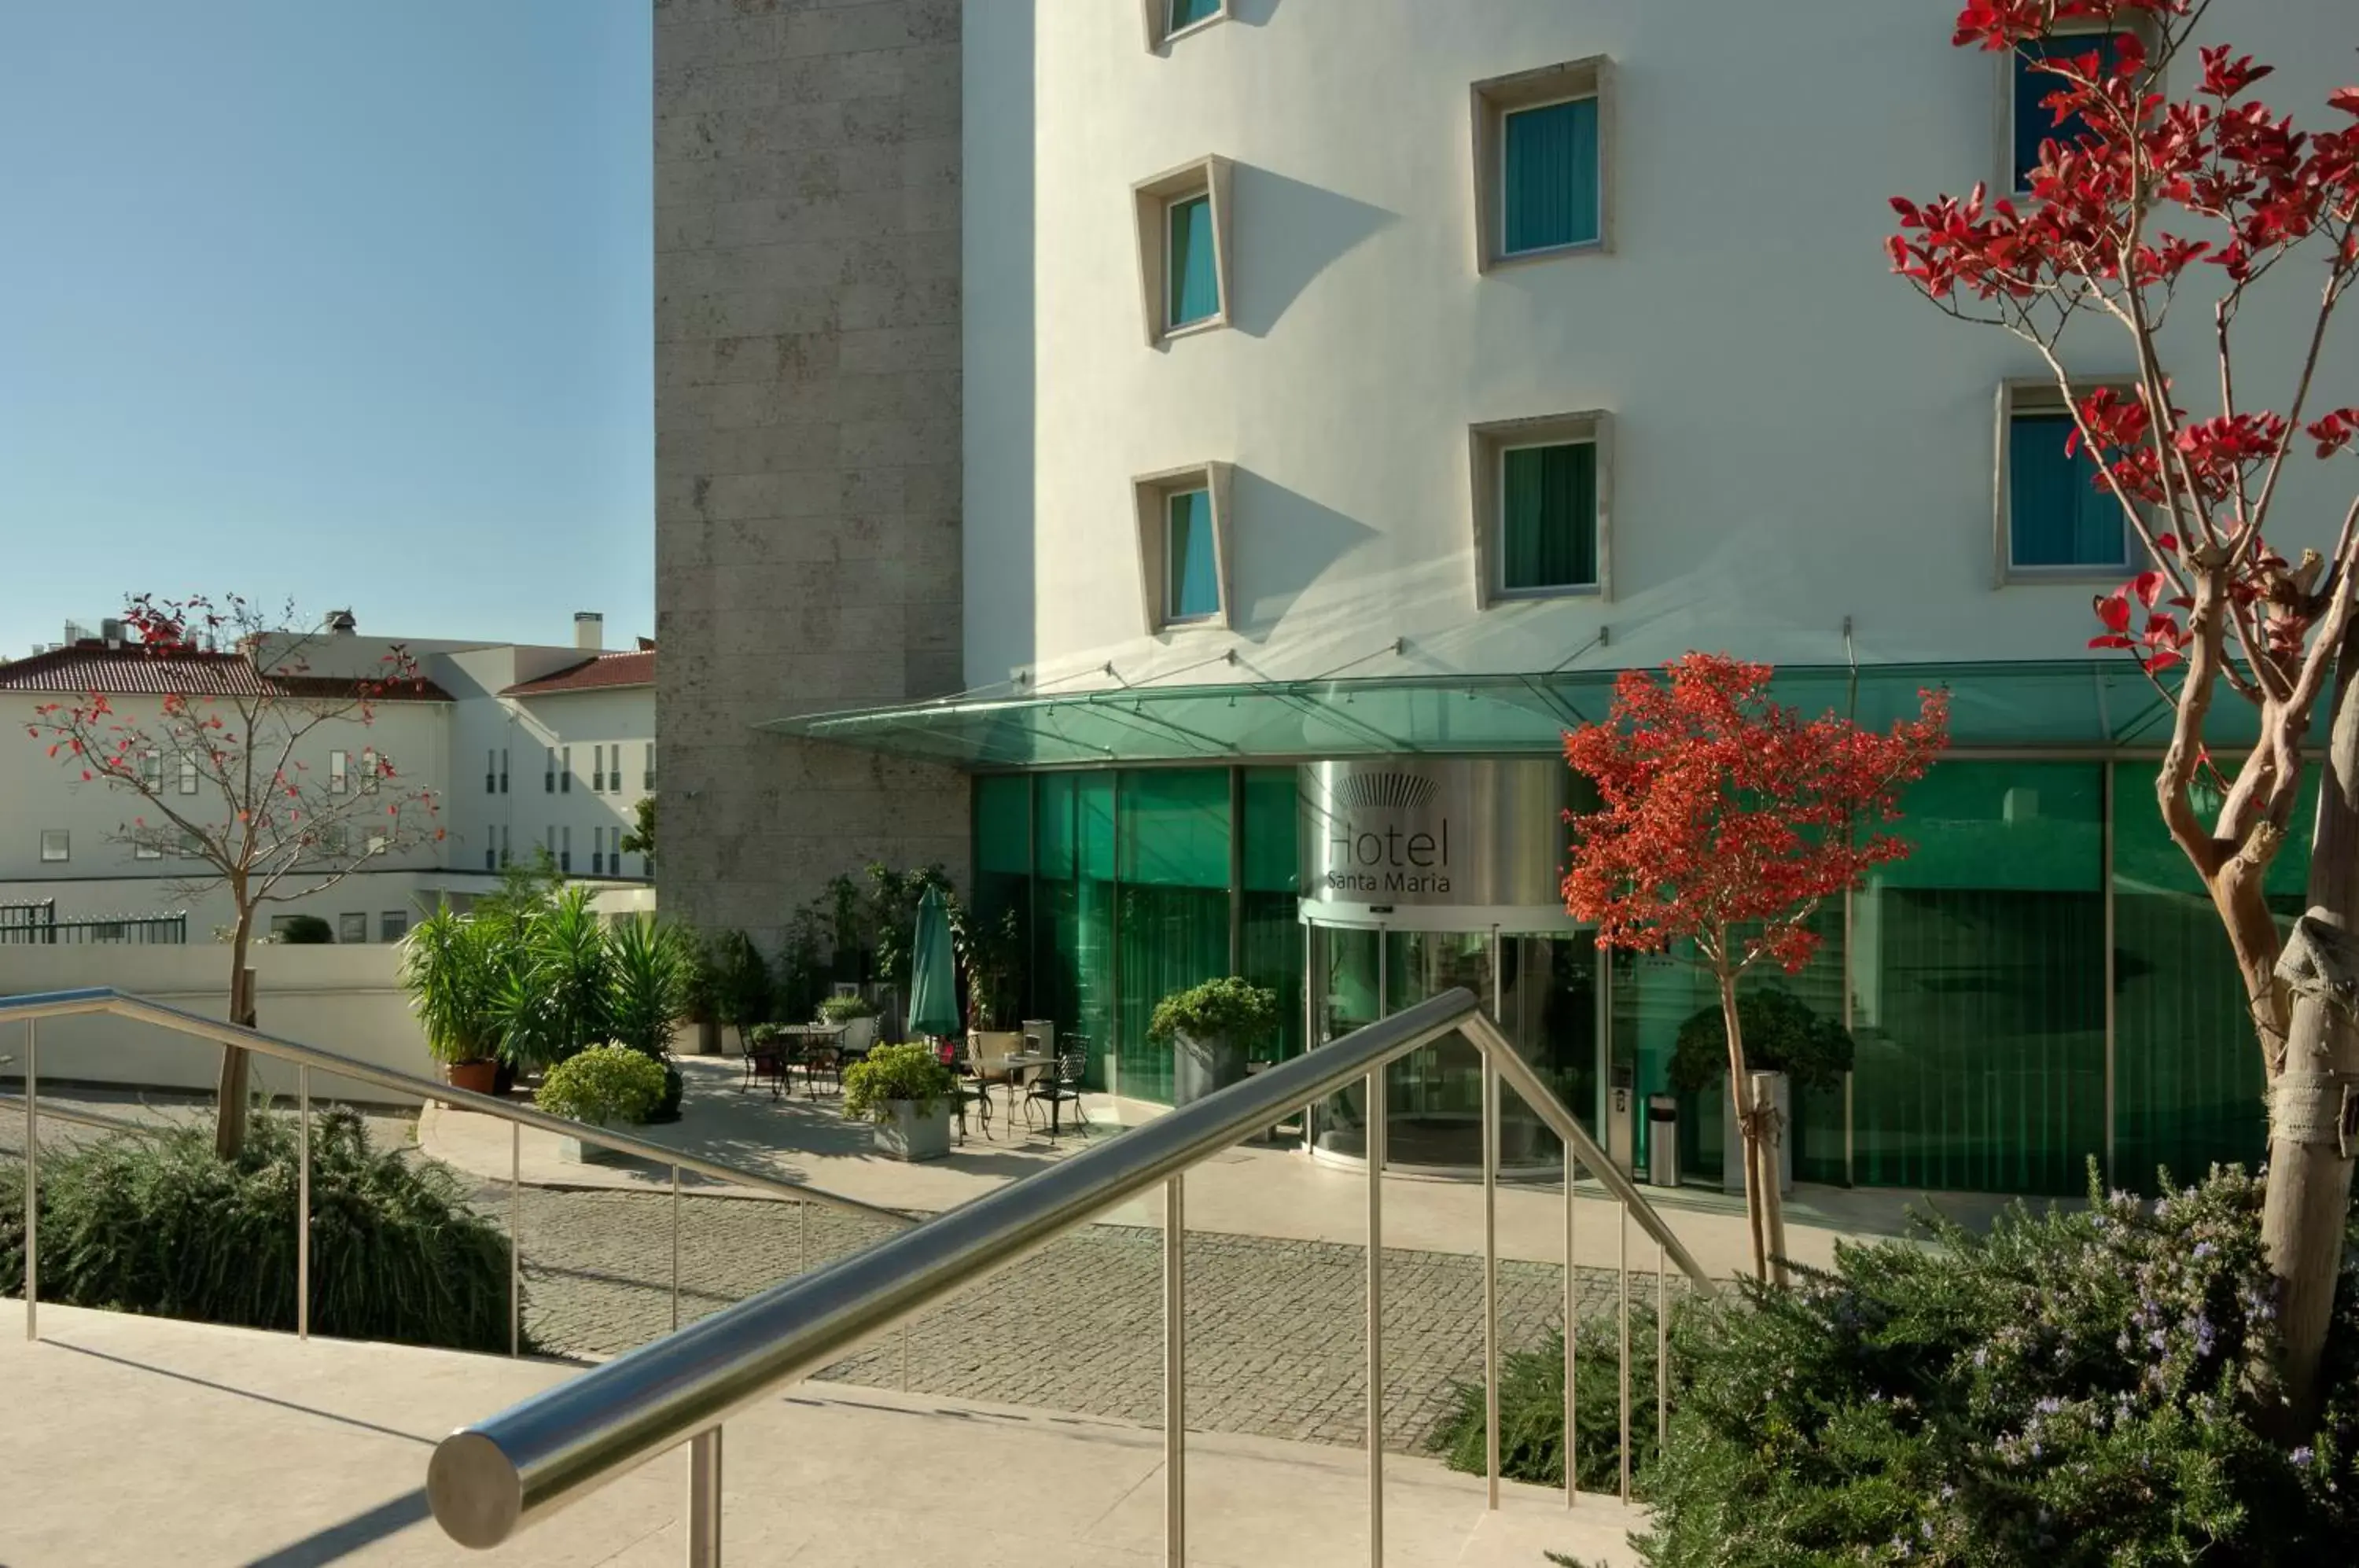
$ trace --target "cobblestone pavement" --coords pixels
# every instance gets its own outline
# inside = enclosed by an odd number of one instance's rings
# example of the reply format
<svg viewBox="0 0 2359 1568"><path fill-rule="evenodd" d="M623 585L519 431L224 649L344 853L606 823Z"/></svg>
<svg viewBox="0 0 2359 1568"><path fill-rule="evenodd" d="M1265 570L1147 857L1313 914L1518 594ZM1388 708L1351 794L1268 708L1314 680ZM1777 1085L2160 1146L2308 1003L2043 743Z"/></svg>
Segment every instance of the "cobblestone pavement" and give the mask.
<svg viewBox="0 0 2359 1568"><path fill-rule="evenodd" d="M1159 1424L1162 1416L1161 1234L1132 1226L1089 1225L915 1323L908 1334L906 1386L909 1390ZM1356 1445L1364 1432L1364 1249L1337 1245L1192 1232L1187 1247L1190 1426L1206 1430ZM522 1198L527 1334L545 1350L570 1355L611 1355L654 1338L671 1327L671 1200L667 1194L527 1189ZM1452 1382L1480 1379L1482 1352L1480 1259L1461 1256L1387 1249L1384 1279L1387 1447L1416 1451L1449 1412ZM803 1217L793 1203L685 1196L681 1201L680 1310L683 1323L791 1276L804 1267ZM1500 1266L1502 1343L1509 1350L1538 1341L1561 1321L1561 1269L1506 1261ZM884 1228L813 1205L808 1214L810 1267L875 1242ZM821 1377L885 1388L904 1387L903 1349L897 1335L823 1370ZM1615 1275L1582 1269L1582 1312L1611 1309ZM488 1186L480 1201L506 1222L507 1190ZM1634 1275L1634 1290L1651 1300L1653 1279Z"/></svg>

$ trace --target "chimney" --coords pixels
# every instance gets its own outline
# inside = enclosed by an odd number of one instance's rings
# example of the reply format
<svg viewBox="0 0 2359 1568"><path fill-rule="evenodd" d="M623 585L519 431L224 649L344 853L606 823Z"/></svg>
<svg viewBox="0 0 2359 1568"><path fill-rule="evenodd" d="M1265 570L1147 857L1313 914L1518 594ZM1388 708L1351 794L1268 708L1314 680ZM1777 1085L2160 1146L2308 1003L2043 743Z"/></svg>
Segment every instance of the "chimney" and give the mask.
<svg viewBox="0 0 2359 1568"><path fill-rule="evenodd" d="M356 633L357 626L356 618L349 608L332 611L327 618L327 626L332 634L339 636L350 636Z"/></svg>
<svg viewBox="0 0 2359 1568"><path fill-rule="evenodd" d="M603 614L599 612L582 611L574 613L574 645L577 650L596 652L603 650Z"/></svg>

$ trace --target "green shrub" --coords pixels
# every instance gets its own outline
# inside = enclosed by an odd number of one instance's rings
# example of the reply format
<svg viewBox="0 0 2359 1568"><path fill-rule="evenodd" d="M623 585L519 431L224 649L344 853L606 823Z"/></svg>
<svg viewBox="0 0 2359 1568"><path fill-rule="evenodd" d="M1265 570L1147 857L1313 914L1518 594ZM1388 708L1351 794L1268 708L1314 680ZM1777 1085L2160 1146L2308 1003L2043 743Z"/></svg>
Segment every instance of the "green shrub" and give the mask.
<svg viewBox="0 0 2359 1568"><path fill-rule="evenodd" d="M877 1017L877 1008L872 1002L857 995L831 995L821 1001L819 1010L821 1018L830 1024L843 1024L853 1020Z"/></svg>
<svg viewBox="0 0 2359 1568"><path fill-rule="evenodd" d="M743 1030L767 1018L773 1000L772 979L767 964L750 938L741 931L733 931L718 938L715 943L712 1001L715 1021Z"/></svg>
<svg viewBox="0 0 2359 1568"><path fill-rule="evenodd" d="M499 916L456 914L446 900L411 929L401 942L400 978L427 1037L429 1052L437 1062L462 1062L487 1060L498 1054L502 1037L501 1009L516 954L510 923Z"/></svg>
<svg viewBox="0 0 2359 1568"><path fill-rule="evenodd" d="M1221 1037L1238 1046L1251 1048L1274 1030L1277 1023L1277 997L1272 990L1234 976L1209 981L1161 999L1149 1023L1148 1040L1160 1046L1169 1044L1179 1034L1200 1040Z"/></svg>
<svg viewBox="0 0 2359 1568"><path fill-rule="evenodd" d="M929 1113L937 1103L952 1094L956 1083L950 1070L941 1064L932 1048L921 1042L875 1047L865 1058L844 1068L842 1109L845 1117L884 1120L889 1101L915 1101L920 1114Z"/></svg>
<svg viewBox="0 0 2359 1568"><path fill-rule="evenodd" d="M517 1067L550 1066L595 1042L613 1038L610 1016L614 960L588 888L573 886L509 923L515 934L516 954L498 1011L504 1038L503 1055Z"/></svg>
<svg viewBox="0 0 2359 1568"><path fill-rule="evenodd" d="M1675 1334L1672 1442L1647 1475L1654 1530L1641 1548L1656 1568L1760 1568L1865 1563L2082 1567L2190 1563L2222 1568L2345 1561L2359 1512L2359 1271L2346 1261L2321 1376L2327 1404L2319 1430L2296 1446L2262 1433L2275 1408L2259 1375L2276 1354L2275 1290L2259 1239L2262 1184L2232 1167L2152 1206L2093 1190L2088 1209L2034 1217L2017 1205L1984 1236L1928 1220L1930 1245L1841 1246L1834 1273L1808 1270L1790 1292L1756 1289L1683 1312Z"/></svg>
<svg viewBox="0 0 2359 1568"><path fill-rule="evenodd" d="M669 1051L679 1018L687 1011L691 975L690 948L678 927L647 916L619 920L607 932L607 980L606 1018L611 1039L659 1059Z"/></svg>
<svg viewBox="0 0 2359 1568"><path fill-rule="evenodd" d="M1839 1089L1854 1059L1854 1040L1837 1019L1818 1015L1791 992L1777 985L1740 993L1738 1012L1748 1071L1787 1073L1797 1089ZM1669 1085L1678 1092L1691 1093L1724 1085L1728 1062L1724 1019L1717 1004L1692 1014L1679 1029L1669 1073Z"/></svg>
<svg viewBox="0 0 2359 1568"><path fill-rule="evenodd" d="M1564 1340L1560 1329L1537 1349L1507 1352L1502 1358L1500 1379L1501 1468L1505 1477L1560 1488L1563 1486ZM1620 1454L1619 1320L1611 1312L1583 1318L1577 1343L1575 1380L1578 1479L1583 1491L1618 1490ZM1630 1316L1633 1494L1644 1496L1644 1481L1657 1456L1657 1315L1651 1306L1634 1303ZM1431 1442L1451 1468L1483 1475L1486 1462L1484 1392L1481 1382L1455 1385L1456 1407ZM1680 1334L1681 1312L1674 1309L1674 1333ZM1674 1345L1674 1366L1680 1365L1680 1346Z"/></svg>
<svg viewBox="0 0 2359 1568"><path fill-rule="evenodd" d="M583 1050L549 1070L535 1095L536 1105L549 1113L594 1125L646 1122L668 1094L668 1070L661 1061L626 1045L611 1042Z"/></svg>
<svg viewBox="0 0 2359 1568"><path fill-rule="evenodd" d="M258 1114L238 1157L226 1163L213 1156L211 1121L144 1137L120 1136L43 1155L39 1183L40 1289L44 1300L74 1305L292 1332L296 1325L299 1132L291 1116ZM471 1209L457 1178L440 1163L372 1147L364 1123L347 1109L319 1111L311 1126L311 1328L324 1334L505 1354L509 1345L509 1243L504 1232ZM21 1292L24 1269L23 1166L0 1166L0 1291Z"/></svg>

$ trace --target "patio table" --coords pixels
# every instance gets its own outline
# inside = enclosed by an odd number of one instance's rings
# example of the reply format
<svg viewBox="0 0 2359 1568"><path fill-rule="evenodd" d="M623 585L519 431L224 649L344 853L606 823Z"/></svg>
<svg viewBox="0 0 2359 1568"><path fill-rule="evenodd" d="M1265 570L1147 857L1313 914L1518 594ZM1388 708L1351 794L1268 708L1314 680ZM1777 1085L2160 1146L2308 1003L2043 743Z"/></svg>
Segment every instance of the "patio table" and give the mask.
<svg viewBox="0 0 2359 1568"><path fill-rule="evenodd" d="M781 1027L777 1032L790 1045L786 1065L789 1067L798 1062L803 1067L808 1098L817 1101L816 1073L821 1062L815 1059L818 1052L825 1052L829 1058L828 1064L840 1073L842 1055L840 1043L849 1026L839 1024L813 1023Z"/></svg>
<svg viewBox="0 0 2359 1568"><path fill-rule="evenodd" d="M1059 1061L1055 1053L1038 1052L1011 1052L999 1060L1014 1073L1019 1075L1028 1070L1043 1070L1053 1073ZM1051 1138L1060 1136L1061 1129L1061 1102L1051 1100ZM1018 1086L1015 1078L1010 1078L1010 1093L1012 1108L1015 1089ZM1034 1080L1027 1079L1021 1086L1027 1088Z"/></svg>

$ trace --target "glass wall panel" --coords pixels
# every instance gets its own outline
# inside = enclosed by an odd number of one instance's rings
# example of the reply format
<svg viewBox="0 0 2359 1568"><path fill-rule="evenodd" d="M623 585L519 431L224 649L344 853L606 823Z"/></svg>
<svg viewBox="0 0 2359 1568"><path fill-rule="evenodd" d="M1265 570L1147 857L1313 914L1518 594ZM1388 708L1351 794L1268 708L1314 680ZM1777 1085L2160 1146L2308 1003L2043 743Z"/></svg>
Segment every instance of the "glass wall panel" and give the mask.
<svg viewBox="0 0 2359 1568"><path fill-rule="evenodd" d="M1380 1018L1380 934L1372 931L1321 928L1316 930L1310 982L1317 1003L1316 1043L1327 1044ZM1314 1145L1321 1150L1358 1158L1365 1157L1365 1094L1363 1087L1354 1084L1314 1107L1312 1117ZM1393 1081L1387 1079L1389 1098Z"/></svg>
<svg viewBox="0 0 2359 1568"><path fill-rule="evenodd" d="M1479 1052L1456 1032L1395 1062L1388 1071L1388 1162L1396 1165L1480 1167L1481 1073ZM1465 988L1488 1007L1492 996L1493 938L1489 932L1386 932L1386 1013L1394 1012L1452 988ZM1519 1132L1509 1126L1503 1095L1502 1162L1530 1162L1531 1117L1525 1113Z"/></svg>
<svg viewBox="0 0 2359 1568"><path fill-rule="evenodd" d="M1151 1044L1147 1038L1153 1008L1168 995L1230 973L1230 781L1227 768L1123 771L1119 776L1115 838L1120 892L1117 945L1120 978L1117 1031L1121 1094L1168 1103L1173 1098L1170 1049Z"/></svg>
<svg viewBox="0 0 2359 1568"><path fill-rule="evenodd" d="M1085 1037L1091 1087L1107 1086L1106 1054L1112 1043L1114 988L1114 776L1103 772L1038 775L1034 799L1034 913L1029 1016L1049 1018L1060 1031Z"/></svg>
<svg viewBox="0 0 2359 1568"><path fill-rule="evenodd" d="M1855 1174L1863 1184L2069 1194L2083 1188L2087 1158L2103 1153L2104 1057L2103 795L2101 765L1951 761L1938 766L1905 797L1902 833L1917 845L1911 858L1880 869L1854 898L1850 968L1854 990Z"/></svg>
<svg viewBox="0 0 2359 1568"><path fill-rule="evenodd" d="M1015 909L1020 919L1027 919L1028 889L1033 870L1031 778L1024 776L1006 775L977 778L974 782L973 806L976 881L973 904L985 919L996 919L1003 910Z"/></svg>
<svg viewBox="0 0 2359 1568"><path fill-rule="evenodd" d="M1276 1038L1256 1051L1256 1059L1283 1060L1303 1051L1305 933L1298 917L1298 784L1294 768L1245 768L1244 777L1243 847L1240 974L1251 982L1270 988L1278 996L1279 1027Z"/></svg>
<svg viewBox="0 0 2359 1568"><path fill-rule="evenodd" d="M2115 1184L2154 1193L2158 1165L2181 1184L2198 1179L2213 1161L2256 1166L2267 1152L2264 1077L2245 994L2218 914L2184 855L2168 835L2154 792L2159 766L2151 762L2117 764L2114 779ZM2311 768L2287 841L2267 875L2270 902L2287 929L2303 908L2319 775ZM2217 794L2206 790L2197 800L2208 824L2217 810Z"/></svg>

